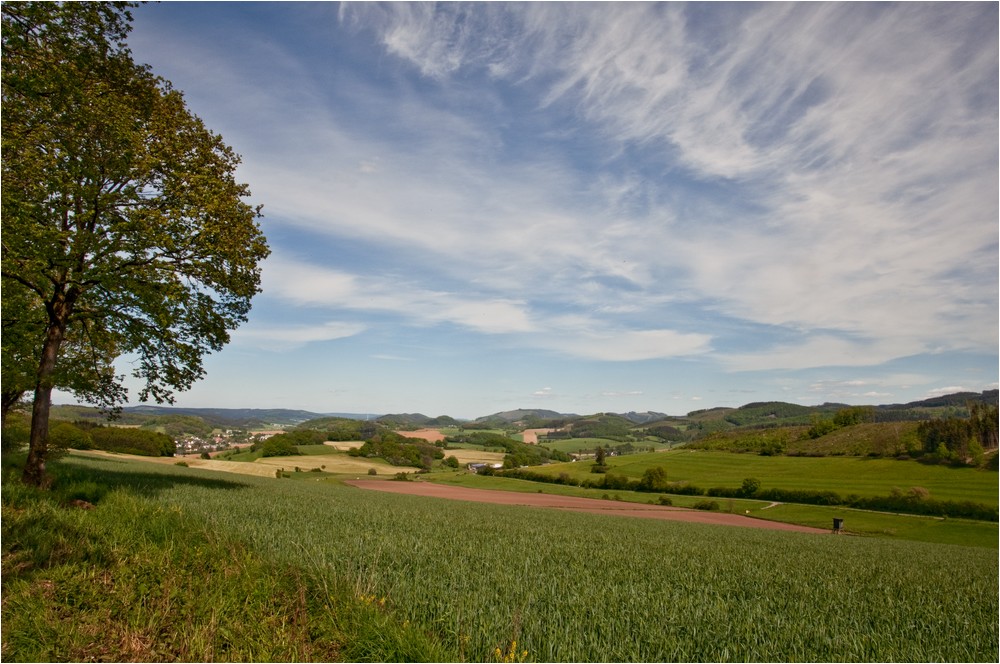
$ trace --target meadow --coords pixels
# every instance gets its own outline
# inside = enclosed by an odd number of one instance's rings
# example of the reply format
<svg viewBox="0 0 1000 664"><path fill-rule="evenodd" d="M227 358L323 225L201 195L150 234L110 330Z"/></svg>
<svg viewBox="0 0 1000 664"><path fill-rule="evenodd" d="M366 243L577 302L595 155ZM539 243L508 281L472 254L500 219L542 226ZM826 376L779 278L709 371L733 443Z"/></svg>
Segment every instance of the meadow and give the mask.
<svg viewBox="0 0 1000 664"><path fill-rule="evenodd" d="M543 440L538 443L547 448L573 454L586 451L592 452L600 446L606 449L623 444L617 441L601 438L573 438L562 440ZM645 448L652 448L656 450L665 450L670 448L669 444L652 440L645 440L631 443L636 447Z"/></svg>
<svg viewBox="0 0 1000 664"><path fill-rule="evenodd" d="M998 504L998 477L996 472L971 468L864 457L808 457L766 456L682 449L668 451L606 458L609 472L635 479L640 479L647 468L664 467L670 482L686 482L702 488L717 487L739 487L745 478L757 478L764 488L779 487L784 489L831 490L843 495L876 496L888 495L894 487L904 490L914 487L927 488L931 497L941 500L972 501L994 506ZM562 473L578 479L592 479L597 476L590 472L591 462L549 464L536 470L555 477Z"/></svg>
<svg viewBox="0 0 1000 664"><path fill-rule="evenodd" d="M295 570L311 589L346 589L351 599L315 603L303 589L301 610L331 613L355 611L381 621L379 629L344 628L340 621L330 622L330 648L300 648L299 660L340 657L357 660L514 661L997 661L998 570L995 550L883 539L781 533L417 498L357 490L328 477L305 481L215 474L197 469L119 460L72 457L57 464L80 484L109 487L107 495L93 489L94 510L69 510L78 521L120 521L123 504L196 523L200 537L224 541L221 555L252 559L276 570ZM50 569L35 570L30 583L10 573L8 550L25 540L24 532L14 532L20 512L9 510L9 483L4 483L4 622L27 628L40 610L29 599L46 594L57 603L70 583ZM19 638L16 651L5 642L4 659L30 659L33 652ZM71 622L81 608L70 601L48 618ZM173 551L184 546L166 531L151 539ZM117 581L96 569L91 573L113 589ZM214 650L212 659L246 658ZM319 625L329 624L325 614L316 616ZM224 605L226 611L241 612L241 606Z"/></svg>

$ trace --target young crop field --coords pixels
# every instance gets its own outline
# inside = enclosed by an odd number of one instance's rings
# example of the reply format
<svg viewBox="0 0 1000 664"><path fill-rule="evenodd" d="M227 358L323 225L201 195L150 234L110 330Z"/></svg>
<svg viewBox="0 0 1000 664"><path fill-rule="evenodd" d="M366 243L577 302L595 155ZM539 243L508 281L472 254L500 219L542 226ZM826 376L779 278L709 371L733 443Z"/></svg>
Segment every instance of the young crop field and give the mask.
<svg viewBox="0 0 1000 664"><path fill-rule="evenodd" d="M922 464L917 462L863 457L801 457L765 456L679 449L665 452L606 458L610 472L639 480L647 468L664 467L669 481L686 482L702 488L717 487L739 487L745 478L752 477L760 480L763 488L779 487L784 489L831 490L843 495L876 496L888 495L894 487L905 490L915 486L929 490L931 497L941 500L970 501L996 506L998 502L998 476L995 471ZM564 473L578 479L592 479L599 476L590 473L591 463L578 462L549 465L536 470L554 476Z"/></svg>
<svg viewBox="0 0 1000 664"><path fill-rule="evenodd" d="M61 463L83 466L101 480L140 488L146 499L204 521L209 530L239 539L269 561L300 566L311 574L352 584L359 600L376 605L399 622L438 636L458 661L997 661L998 568L994 550L879 539L773 532L448 501L359 490L331 481L309 482L217 475L196 469L131 462L71 458Z"/></svg>

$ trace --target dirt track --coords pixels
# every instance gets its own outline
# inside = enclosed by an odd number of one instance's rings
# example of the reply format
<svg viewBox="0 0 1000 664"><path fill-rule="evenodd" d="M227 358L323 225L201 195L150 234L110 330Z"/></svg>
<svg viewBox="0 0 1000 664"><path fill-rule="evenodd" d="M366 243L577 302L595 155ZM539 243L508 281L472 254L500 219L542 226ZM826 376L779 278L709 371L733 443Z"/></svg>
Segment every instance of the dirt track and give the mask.
<svg viewBox="0 0 1000 664"><path fill-rule="evenodd" d="M551 508L572 511L657 519L809 533L830 533L826 530L753 518L735 514L702 511L685 508L593 499L558 495L466 488L419 481L411 482L401 482L378 480L353 480L344 482L357 488L404 494L498 504Z"/></svg>

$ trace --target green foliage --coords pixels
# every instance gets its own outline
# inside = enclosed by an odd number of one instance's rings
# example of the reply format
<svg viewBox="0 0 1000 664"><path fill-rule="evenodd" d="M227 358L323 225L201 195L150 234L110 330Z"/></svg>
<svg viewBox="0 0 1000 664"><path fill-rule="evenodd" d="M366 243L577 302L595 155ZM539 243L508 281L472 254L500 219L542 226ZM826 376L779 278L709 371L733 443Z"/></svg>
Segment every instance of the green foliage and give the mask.
<svg viewBox="0 0 1000 664"><path fill-rule="evenodd" d="M640 484L641 490L651 492L661 492L665 491L668 485L667 473L665 468L658 466L657 467L649 468L644 471Z"/></svg>
<svg viewBox="0 0 1000 664"><path fill-rule="evenodd" d="M188 415L164 415L146 419L142 424L143 428L159 430L175 439L184 435L207 436L212 433L214 427L198 416Z"/></svg>
<svg viewBox="0 0 1000 664"><path fill-rule="evenodd" d="M921 422L917 431L924 452L940 461L961 464L981 465L984 460L985 449L995 449L997 445L997 406L970 404L970 418L950 418Z"/></svg>
<svg viewBox="0 0 1000 664"><path fill-rule="evenodd" d="M757 402L748 404L724 414L724 420L735 426L745 426L757 424L799 424L807 422L815 410L809 407L783 402Z"/></svg>
<svg viewBox="0 0 1000 664"><path fill-rule="evenodd" d="M18 451L28 444L29 436L29 421L26 417L14 416L9 416L7 421L4 425L0 437L0 444L2 447L3 455Z"/></svg>
<svg viewBox="0 0 1000 664"><path fill-rule="evenodd" d="M50 427L49 434L49 445L54 448L63 450L68 449L76 449L83 450L92 449L94 444L92 436L86 431L75 425L65 422L58 422Z"/></svg>
<svg viewBox="0 0 1000 664"><path fill-rule="evenodd" d="M761 481L755 478L747 478L743 480L740 490L741 495L745 497L753 497L761 487Z"/></svg>
<svg viewBox="0 0 1000 664"><path fill-rule="evenodd" d="M442 465L456 469L459 468L460 464L457 458L453 455L445 458Z"/></svg>
<svg viewBox="0 0 1000 664"><path fill-rule="evenodd" d="M604 438L621 442L633 439L633 432L634 424L627 419L617 415L602 414L591 417L578 419L571 424L570 431L574 438Z"/></svg>
<svg viewBox="0 0 1000 664"><path fill-rule="evenodd" d="M12 316L4 303L4 331L17 341L3 346L3 364L24 367L23 357L37 357L35 411L25 480L38 484L43 480L52 390L76 364L84 368L81 379L67 384L85 397L114 407L125 400L123 377L113 374L112 361L123 354L135 355L133 375L144 382L137 398L169 401L174 391L187 389L204 374L202 358L229 342L229 331L246 321L252 297L259 291L261 261L270 253L258 223L259 209L248 204L249 188L234 179L239 157L186 107L182 94L133 60L125 42L131 18L124 3L70 3L24 2L3 4L2 96L4 118L2 176L2 284L4 296L22 304L23 315Z"/></svg>
<svg viewBox="0 0 1000 664"><path fill-rule="evenodd" d="M875 417L875 411L874 407L868 406L859 406L842 409L834 414L833 421L834 425L839 428L865 423L873 422Z"/></svg>
<svg viewBox="0 0 1000 664"><path fill-rule="evenodd" d="M263 457L267 457L290 456L299 455L299 451L294 442L294 438L286 434L279 434L269 438L263 442L260 449Z"/></svg>
<svg viewBox="0 0 1000 664"><path fill-rule="evenodd" d="M814 420L812 425L808 431L808 436L811 438L818 438L834 431L838 428L832 419L828 419L817 417Z"/></svg>
<svg viewBox="0 0 1000 664"><path fill-rule="evenodd" d="M366 437L363 432L367 425L372 428L373 424L360 420L338 417L331 417L311 420L302 424L297 428L316 430L325 432L324 440L333 441L352 441L361 440Z"/></svg>
<svg viewBox="0 0 1000 664"><path fill-rule="evenodd" d="M98 427L90 430L90 436L94 449L145 456L173 456L175 452L175 443L170 437L164 434L148 430L118 427Z"/></svg>
<svg viewBox="0 0 1000 664"><path fill-rule="evenodd" d="M405 437L392 431L384 430L367 440L361 447L350 450L349 454L353 456L362 456L370 458L382 458L392 465L397 466L410 466L425 469L430 469L435 459L441 459L445 456L441 449L433 445L417 439Z"/></svg>

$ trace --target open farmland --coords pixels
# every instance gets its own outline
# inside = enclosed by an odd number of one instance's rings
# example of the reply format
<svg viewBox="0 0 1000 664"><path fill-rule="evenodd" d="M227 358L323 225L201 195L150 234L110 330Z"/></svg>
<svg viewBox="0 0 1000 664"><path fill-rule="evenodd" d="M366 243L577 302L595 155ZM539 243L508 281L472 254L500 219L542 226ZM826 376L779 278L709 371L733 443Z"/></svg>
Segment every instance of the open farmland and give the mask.
<svg viewBox="0 0 1000 664"><path fill-rule="evenodd" d="M739 487L745 478L752 477L760 480L763 488L779 487L784 489L831 490L844 495L877 496L888 495L894 487L904 489L917 486L927 489L932 497L942 500L971 501L997 506L997 472L975 469L923 464L917 462L863 457L773 457L745 454L678 449L672 451L607 458L610 472L639 480L648 468L663 467L670 482L686 482L699 487ZM550 464L536 470L553 477L563 473L578 479L593 479L600 476L590 472L591 462Z"/></svg>
<svg viewBox="0 0 1000 664"><path fill-rule="evenodd" d="M601 438L573 438L562 440L543 440L538 444L550 449L573 454L585 451L592 452L598 447L602 447L607 450L623 443L612 440ZM670 445L662 442L645 440L631 443L638 448L652 448L657 451L669 449Z"/></svg>
<svg viewBox="0 0 1000 664"><path fill-rule="evenodd" d="M368 492L330 482L303 482L251 477L206 481L224 476L195 469L128 461L71 458L61 463L86 466L88 477L123 487L139 486L146 500L203 520L208 530L237 537L265 559L300 566L311 574L352 585L358 596L379 602L395 620L436 635L452 654L443 660L494 661L516 641L517 660L546 661L997 661L997 569L995 551L957 546L768 531L540 510Z"/></svg>

